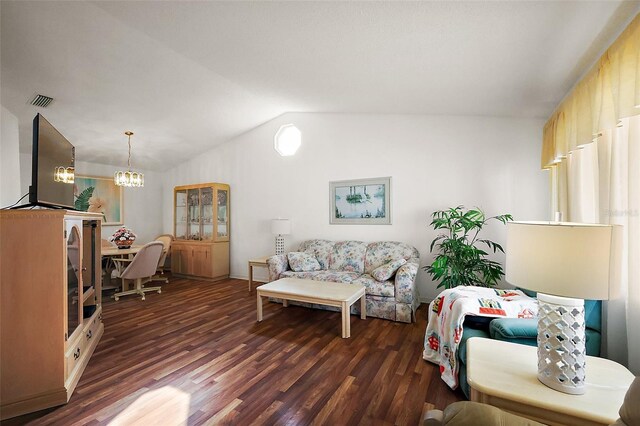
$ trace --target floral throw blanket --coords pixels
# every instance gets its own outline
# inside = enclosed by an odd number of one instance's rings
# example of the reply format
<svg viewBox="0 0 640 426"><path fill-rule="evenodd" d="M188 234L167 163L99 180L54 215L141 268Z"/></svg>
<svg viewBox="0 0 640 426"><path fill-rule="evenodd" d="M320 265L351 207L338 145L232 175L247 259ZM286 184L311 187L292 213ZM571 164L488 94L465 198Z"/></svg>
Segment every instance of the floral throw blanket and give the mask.
<svg viewBox="0 0 640 426"><path fill-rule="evenodd" d="M455 288L444 290L435 300L430 303L428 313L428 324L425 336L423 358L435 364L439 365L441 377L452 389L456 389L458 385L458 374L457 351L463 332L463 323L466 315L472 315L488 317L517 318L529 318L536 317L538 312L537 300L528 296L519 290L507 290L468 286L460 286Z"/></svg>

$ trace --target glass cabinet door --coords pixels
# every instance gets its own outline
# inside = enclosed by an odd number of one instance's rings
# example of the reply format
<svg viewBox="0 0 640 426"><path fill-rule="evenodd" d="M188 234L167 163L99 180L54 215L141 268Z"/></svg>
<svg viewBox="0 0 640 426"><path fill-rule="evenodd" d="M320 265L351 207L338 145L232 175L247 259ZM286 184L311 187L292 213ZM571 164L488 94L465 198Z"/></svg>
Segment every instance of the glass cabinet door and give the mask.
<svg viewBox="0 0 640 426"><path fill-rule="evenodd" d="M201 193L201 216L202 230L201 234L202 240L213 240L214 213L213 206L213 187L204 187L200 189Z"/></svg>
<svg viewBox="0 0 640 426"><path fill-rule="evenodd" d="M81 251L80 234L77 226L67 227L67 335L69 338L78 327L81 321L80 312L79 290L81 281Z"/></svg>
<svg viewBox="0 0 640 426"><path fill-rule="evenodd" d="M187 239L187 192L186 190L180 190L176 191L175 200L175 225L174 234L177 239Z"/></svg>
<svg viewBox="0 0 640 426"><path fill-rule="evenodd" d="M187 229L188 227L188 233L187 238L191 240L201 240L200 219L200 190L196 188L187 190L188 220Z"/></svg>
<svg viewBox="0 0 640 426"><path fill-rule="evenodd" d="M230 234L230 216L229 207L230 188L228 184L214 183L204 183L202 184L186 185L174 188L174 234L176 239L183 240L207 241L214 242L228 242Z"/></svg>
<svg viewBox="0 0 640 426"><path fill-rule="evenodd" d="M92 287L96 289L96 281L99 279L100 275L96 273L96 255L95 251L96 233L96 221L92 220L82 220L83 232L83 243L82 270L82 277L83 293Z"/></svg>
<svg viewBox="0 0 640 426"><path fill-rule="evenodd" d="M216 240L221 241L228 241L229 237L229 194L227 189L217 188L216 193L216 214L217 218L216 229Z"/></svg>

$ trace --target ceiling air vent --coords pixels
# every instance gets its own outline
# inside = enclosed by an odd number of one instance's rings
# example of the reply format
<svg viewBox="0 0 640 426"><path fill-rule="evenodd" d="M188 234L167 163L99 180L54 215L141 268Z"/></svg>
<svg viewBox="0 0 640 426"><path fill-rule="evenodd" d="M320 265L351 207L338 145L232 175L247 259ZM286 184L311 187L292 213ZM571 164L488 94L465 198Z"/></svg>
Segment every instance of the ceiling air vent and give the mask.
<svg viewBox="0 0 640 426"><path fill-rule="evenodd" d="M31 102L32 105L44 108L48 107L53 100L53 98L46 96L38 94Z"/></svg>

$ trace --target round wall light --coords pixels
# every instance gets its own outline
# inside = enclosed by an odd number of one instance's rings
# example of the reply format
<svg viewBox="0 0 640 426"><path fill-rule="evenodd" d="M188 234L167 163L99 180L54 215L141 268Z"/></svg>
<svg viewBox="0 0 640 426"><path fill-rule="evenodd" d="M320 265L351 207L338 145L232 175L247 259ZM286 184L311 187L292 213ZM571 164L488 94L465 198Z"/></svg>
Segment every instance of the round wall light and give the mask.
<svg viewBox="0 0 640 426"><path fill-rule="evenodd" d="M274 140L274 146L276 151L282 156L293 156L301 145L301 133L299 129L292 124L287 124L281 126L275 135Z"/></svg>

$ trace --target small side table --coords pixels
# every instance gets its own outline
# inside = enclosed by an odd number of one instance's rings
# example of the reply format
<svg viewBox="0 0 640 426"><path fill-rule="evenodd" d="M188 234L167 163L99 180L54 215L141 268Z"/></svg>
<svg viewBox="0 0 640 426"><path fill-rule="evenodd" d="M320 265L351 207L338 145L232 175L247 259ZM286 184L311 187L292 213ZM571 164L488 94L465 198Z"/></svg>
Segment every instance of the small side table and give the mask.
<svg viewBox="0 0 640 426"><path fill-rule="evenodd" d="M256 266L261 267L268 268L266 260L272 255L267 256L255 258L248 261L248 289L250 293L252 289L253 279L253 267Z"/></svg>
<svg viewBox="0 0 640 426"><path fill-rule="evenodd" d="M587 356L586 365L586 393L582 395L572 395L556 391L539 382L537 378L537 347L530 346L477 337L473 337L467 341L467 373L471 391L471 401L486 403L525 417L550 425L608 425L616 421L627 390L634 379L634 375L622 365L608 359Z"/></svg>

